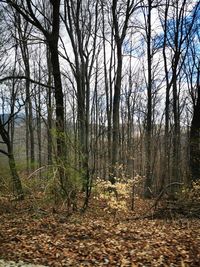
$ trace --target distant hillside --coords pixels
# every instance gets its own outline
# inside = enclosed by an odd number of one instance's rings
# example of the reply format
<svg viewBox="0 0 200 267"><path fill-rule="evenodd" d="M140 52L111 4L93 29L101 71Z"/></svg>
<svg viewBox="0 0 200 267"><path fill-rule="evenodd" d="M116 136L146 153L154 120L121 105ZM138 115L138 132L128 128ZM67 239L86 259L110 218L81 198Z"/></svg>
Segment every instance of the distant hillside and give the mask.
<svg viewBox="0 0 200 267"><path fill-rule="evenodd" d="M16 125L19 125L25 121L25 115L24 113L20 113L16 115L15 114L14 118ZM7 124L9 122L10 118L10 114L6 113L8 114L0 114L0 118L3 124Z"/></svg>

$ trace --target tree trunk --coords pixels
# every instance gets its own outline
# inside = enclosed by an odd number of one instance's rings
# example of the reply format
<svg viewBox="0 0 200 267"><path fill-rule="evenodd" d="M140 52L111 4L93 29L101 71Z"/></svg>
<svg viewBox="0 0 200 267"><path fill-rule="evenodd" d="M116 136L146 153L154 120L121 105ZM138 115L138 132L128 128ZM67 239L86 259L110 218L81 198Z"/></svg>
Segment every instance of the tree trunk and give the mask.
<svg viewBox="0 0 200 267"><path fill-rule="evenodd" d="M199 64L197 76L197 97L196 104L194 104L193 118L192 118L190 134L190 163L191 181L197 182L196 181L200 180L200 62Z"/></svg>
<svg viewBox="0 0 200 267"><path fill-rule="evenodd" d="M18 42L20 47L24 66L25 70L25 75L27 78L25 82L25 88L26 88L25 92L26 96L25 103L26 125L26 147L27 167L28 171L30 166L30 169L34 168L35 161L34 140L33 118L32 103L32 99L30 91L30 69L29 54L28 43L27 39L28 39L30 33L29 30L29 24L26 20L24 26L23 22L24 23L23 19L18 13L15 17L16 24L18 32L19 38ZM30 156L30 163L29 160L29 154Z"/></svg>
<svg viewBox="0 0 200 267"><path fill-rule="evenodd" d="M48 142L47 146L48 160L48 164L51 165L52 165L52 145L53 147L52 140L52 87L51 89L52 83L52 68L50 54L48 44L47 46L46 56L48 75L48 80L47 82L49 87L47 90L47 123L48 121L47 128L47 142Z"/></svg>
<svg viewBox="0 0 200 267"><path fill-rule="evenodd" d="M119 158L119 130L120 132L119 125L119 114L120 98L121 90L122 70L122 60L121 41L118 45L117 50L117 73L115 85L114 89L113 106L113 120L112 147L112 173L110 177L110 179L111 183L115 183L115 178L117 174L116 171L116 166L118 162Z"/></svg>
<svg viewBox="0 0 200 267"><path fill-rule="evenodd" d="M12 152L10 150L10 153L8 153L8 157L10 170L12 176L12 180L14 193L16 197L17 200L22 200L24 199L24 195L22 187L21 181L18 174L16 167L14 156Z"/></svg>
<svg viewBox="0 0 200 267"><path fill-rule="evenodd" d="M144 192L144 196L148 198L151 197L152 193L152 173L151 169L152 155L152 62L151 33L151 21L152 1L150 0L148 2L148 8L147 23L146 27L147 29L146 35L147 33L147 56L148 72L147 93L147 117L145 142L146 144L146 163L145 161L146 169L146 176Z"/></svg>
<svg viewBox="0 0 200 267"><path fill-rule="evenodd" d="M66 151L65 152L64 136L61 135L64 134L64 114L63 95L61 79L60 67L58 55L58 50L57 46L54 42L54 40L50 43L49 47L51 55L52 70L54 79L55 91L56 111L56 119L57 139L57 157L64 160Z"/></svg>

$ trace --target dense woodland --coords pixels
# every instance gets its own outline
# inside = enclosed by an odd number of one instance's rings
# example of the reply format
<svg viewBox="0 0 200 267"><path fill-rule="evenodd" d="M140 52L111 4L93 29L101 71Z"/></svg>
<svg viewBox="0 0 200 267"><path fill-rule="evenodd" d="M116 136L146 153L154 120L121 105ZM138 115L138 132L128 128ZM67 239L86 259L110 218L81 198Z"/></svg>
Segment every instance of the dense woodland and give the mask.
<svg viewBox="0 0 200 267"><path fill-rule="evenodd" d="M158 221L145 221L154 218L152 212L159 218L174 219L175 213L180 216L200 218L200 65L200 2L194 0L18 0L0 0L0 205L1 228L0 237L0 256L10 259L23 259L55 266L199 266L200 260L198 251L200 246L198 222L181 220L176 224L162 224ZM97 248L91 253L90 246ZM22 223L20 212L24 212ZM172 248L179 244L177 251ZM68 236L64 239L63 230Z"/></svg>
<svg viewBox="0 0 200 267"><path fill-rule="evenodd" d="M1 54L1 104L0 135L4 145L0 152L7 157L12 176L13 192L17 197L23 199L24 193L15 160L17 142L15 138L17 117L22 117L20 128L24 127L24 167L28 174L38 169L52 167L56 173L60 189L63 196L75 195L81 186L85 194L85 207L87 206L93 183L97 177L107 180L113 184L120 178L132 179L139 174L143 179L145 197L155 196L167 185L171 184L170 189L172 195L176 194L182 184L189 186L200 178L200 59L199 41L200 5L199 1L102 1L79 1L1 1L0 19L1 23Z"/></svg>

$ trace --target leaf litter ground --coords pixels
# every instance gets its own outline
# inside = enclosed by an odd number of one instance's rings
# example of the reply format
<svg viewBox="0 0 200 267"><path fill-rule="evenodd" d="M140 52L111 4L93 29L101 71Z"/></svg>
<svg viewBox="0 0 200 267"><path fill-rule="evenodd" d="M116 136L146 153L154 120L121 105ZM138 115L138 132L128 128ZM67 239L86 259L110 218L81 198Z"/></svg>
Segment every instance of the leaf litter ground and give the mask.
<svg viewBox="0 0 200 267"><path fill-rule="evenodd" d="M200 220L180 218L167 220L162 220L140 219L134 220L134 215L144 210L145 202L136 203L135 213L126 212L113 215L110 211L104 209L104 203L99 203L91 206L86 213L82 214L78 213L68 216L64 210L58 210L53 212L49 209L43 210L33 210L30 202L25 201L14 205L0 201L0 259L8 260L12 260L16 262L23 261L29 263L40 264L48 266L119 266L129 266L133 267L140 266L179 266L183 267L190 266L200 266Z"/></svg>

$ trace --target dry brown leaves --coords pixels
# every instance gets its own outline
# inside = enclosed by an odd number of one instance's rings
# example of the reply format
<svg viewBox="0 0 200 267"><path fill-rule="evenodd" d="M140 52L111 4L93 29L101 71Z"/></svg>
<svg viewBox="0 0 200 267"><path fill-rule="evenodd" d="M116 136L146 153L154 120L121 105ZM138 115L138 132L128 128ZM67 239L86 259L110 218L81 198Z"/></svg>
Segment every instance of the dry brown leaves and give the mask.
<svg viewBox="0 0 200 267"><path fill-rule="evenodd" d="M125 266L179 266L183 267L190 266L200 266L200 220L194 220L181 219L173 220L126 220L126 215L116 218L110 214L106 214L101 208L97 209L93 206L85 215L77 214L68 217L62 212L55 214L49 212L45 215L25 209L22 205L15 208L0 215L0 258L18 261L19 260L51 266Z"/></svg>

